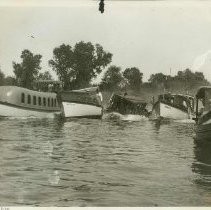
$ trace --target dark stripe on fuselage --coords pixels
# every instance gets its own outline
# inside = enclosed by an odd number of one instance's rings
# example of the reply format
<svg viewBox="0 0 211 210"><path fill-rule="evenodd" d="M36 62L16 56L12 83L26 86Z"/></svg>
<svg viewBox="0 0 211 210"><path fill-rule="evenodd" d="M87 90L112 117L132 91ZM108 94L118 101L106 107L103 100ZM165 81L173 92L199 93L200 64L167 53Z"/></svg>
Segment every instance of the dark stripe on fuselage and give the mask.
<svg viewBox="0 0 211 210"><path fill-rule="evenodd" d="M102 114L100 115L90 115L78 116L66 117L64 118L71 119L78 118L76 119L81 118L95 119L101 119L102 118Z"/></svg>
<svg viewBox="0 0 211 210"><path fill-rule="evenodd" d="M48 113L55 112L59 112L60 110L61 109L53 110L45 109L41 109L33 107L27 107L14 104L8 103L9 102L4 102L0 101L0 104L7 106L8 106L20 109L28 110L42 112L50 112Z"/></svg>
<svg viewBox="0 0 211 210"><path fill-rule="evenodd" d="M103 106L89 103L78 102L70 101L72 102L68 101L62 101L63 104L63 102L68 103L72 104L71 103L73 104L77 104L88 105L96 107L103 108L101 107Z"/></svg>

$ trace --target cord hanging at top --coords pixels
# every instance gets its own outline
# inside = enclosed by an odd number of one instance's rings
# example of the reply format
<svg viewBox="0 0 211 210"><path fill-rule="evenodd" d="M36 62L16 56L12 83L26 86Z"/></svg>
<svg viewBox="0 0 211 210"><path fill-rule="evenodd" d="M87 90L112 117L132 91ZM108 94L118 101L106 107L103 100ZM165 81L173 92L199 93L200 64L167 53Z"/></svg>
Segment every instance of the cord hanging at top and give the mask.
<svg viewBox="0 0 211 210"><path fill-rule="evenodd" d="M100 0L99 7L99 11L102 13L104 13L104 0Z"/></svg>

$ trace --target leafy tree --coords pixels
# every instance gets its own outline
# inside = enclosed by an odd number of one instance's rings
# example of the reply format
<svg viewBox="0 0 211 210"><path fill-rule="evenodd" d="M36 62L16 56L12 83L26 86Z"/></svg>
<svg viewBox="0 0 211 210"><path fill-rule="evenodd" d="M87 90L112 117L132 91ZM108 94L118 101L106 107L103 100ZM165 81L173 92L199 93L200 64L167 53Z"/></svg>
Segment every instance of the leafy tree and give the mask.
<svg viewBox="0 0 211 210"><path fill-rule="evenodd" d="M126 70L123 72L123 76L126 78L129 83L130 88L134 90L140 90L140 87L142 83L143 73L141 73L139 69L135 67L131 68L124 69Z"/></svg>
<svg viewBox="0 0 211 210"><path fill-rule="evenodd" d="M49 71L45 71L44 73L39 73L38 77L37 75L37 80L53 80L52 76Z"/></svg>
<svg viewBox="0 0 211 210"><path fill-rule="evenodd" d="M186 69L183 71L178 71L176 78L176 79L183 80L187 80L185 81L190 80L195 80L195 75L190 69Z"/></svg>
<svg viewBox="0 0 211 210"><path fill-rule="evenodd" d="M4 81L5 77L4 73L1 71L1 68L0 71L0 86L4 85Z"/></svg>
<svg viewBox="0 0 211 210"><path fill-rule="evenodd" d="M47 82L46 81L53 80L52 76L49 71L45 71L44 73L39 73L36 79L38 82L37 84L35 81L34 85L33 83L34 87L33 89L38 89L38 90L46 92L49 91L51 92L53 89L51 86L53 85ZM41 82L41 81L45 81L45 82Z"/></svg>
<svg viewBox="0 0 211 210"><path fill-rule="evenodd" d="M53 50L53 59L49 61L49 64L57 74L59 78L64 84L64 89L82 88L90 85L92 79L102 72L103 68L104 68L110 63L112 58L112 54L104 51L102 46L98 44L94 45L90 42L86 43L82 41L75 44L74 49L69 45L62 44L62 45L58 47Z"/></svg>
<svg viewBox="0 0 211 210"><path fill-rule="evenodd" d="M149 79L148 81L150 82L153 87L157 87L166 88L167 80L168 77L162 73L155 73L157 74L152 74Z"/></svg>
<svg viewBox="0 0 211 210"><path fill-rule="evenodd" d="M8 76L4 79L4 85L12 86L16 85L16 81L14 77Z"/></svg>
<svg viewBox="0 0 211 210"><path fill-rule="evenodd" d="M149 83L153 89L154 88L155 88L163 90L164 88L171 92L184 93L190 93L194 95L196 90L199 86L208 85L209 85L209 83L205 78L202 72L193 72L189 69L185 69L184 71L179 71L178 70L177 75L173 76L165 75L161 73L154 74L150 76Z"/></svg>
<svg viewBox="0 0 211 210"><path fill-rule="evenodd" d="M203 72L195 72L195 76L196 80L201 81L205 81L205 78Z"/></svg>
<svg viewBox="0 0 211 210"><path fill-rule="evenodd" d="M195 72L195 73L190 70L190 69L186 69L183 71L178 71L177 76L174 77L178 80L183 80L191 82L196 81L205 81L205 76L204 78L203 72Z"/></svg>
<svg viewBox="0 0 211 210"><path fill-rule="evenodd" d="M157 74L152 74L150 77L149 82L151 82L153 84L157 84L162 83L166 81L167 76L162 73L155 73Z"/></svg>
<svg viewBox="0 0 211 210"><path fill-rule="evenodd" d="M106 72L105 72L100 85L103 88L101 89L106 89L110 90L117 89L119 88L120 84L123 80L123 77L121 72L121 68L113 65L114 66L110 66Z"/></svg>
<svg viewBox="0 0 211 210"><path fill-rule="evenodd" d="M40 68L41 69L40 65L42 56L38 54L39 55L34 55L33 53L28 50L23 50L21 56L22 61L21 63L17 63L13 62L13 64L14 72L17 83L19 86L31 89L33 85L33 81L37 78Z"/></svg>
<svg viewBox="0 0 211 210"><path fill-rule="evenodd" d="M54 49L53 52L53 59L49 61L49 65L51 66L58 76L60 81L62 81L64 85L64 89L66 89L70 88L70 84L71 80L75 79L75 70L73 69L74 65L73 52L72 47L68 45L62 44L61 46Z"/></svg>
<svg viewBox="0 0 211 210"><path fill-rule="evenodd" d="M205 78L202 72L193 72L189 69L185 69L184 71L179 71L175 77L174 78L174 79L180 87L184 87L182 88L187 91L198 87L202 85L208 85L208 81Z"/></svg>

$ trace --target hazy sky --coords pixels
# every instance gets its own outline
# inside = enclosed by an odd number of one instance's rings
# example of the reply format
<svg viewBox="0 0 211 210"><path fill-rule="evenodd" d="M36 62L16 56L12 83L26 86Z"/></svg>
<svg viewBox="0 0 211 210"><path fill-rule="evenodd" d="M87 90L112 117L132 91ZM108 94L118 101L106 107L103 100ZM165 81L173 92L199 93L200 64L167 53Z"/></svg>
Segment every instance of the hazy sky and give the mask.
<svg viewBox="0 0 211 210"><path fill-rule="evenodd" d="M116 0L105 1L105 13L101 14L98 10L98 2L91 0L59 0L43 1L21 0L0 0L0 66L2 71L7 75L13 75L12 61L19 62L22 50L29 49L34 53L38 53L42 55L42 71L49 70L53 73L48 65L48 60L52 58L52 52L54 48L64 43L74 46L76 42L82 41L102 44L105 50L111 52L113 55L112 65L121 66L123 70L128 67L138 67L144 74L145 81L149 78L150 74L160 72L167 74L171 73L173 75L179 70L190 68L197 71L202 71L211 82L211 2L207 1L114 1ZM31 39L31 35L35 37Z"/></svg>

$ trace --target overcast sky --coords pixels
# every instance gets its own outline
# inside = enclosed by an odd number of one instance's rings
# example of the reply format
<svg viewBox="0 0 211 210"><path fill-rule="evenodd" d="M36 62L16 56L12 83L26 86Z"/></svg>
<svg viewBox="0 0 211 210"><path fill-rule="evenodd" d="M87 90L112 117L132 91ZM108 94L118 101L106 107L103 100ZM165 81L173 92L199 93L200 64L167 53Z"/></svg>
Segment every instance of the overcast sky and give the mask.
<svg viewBox="0 0 211 210"><path fill-rule="evenodd" d="M42 55L42 71L49 70L53 73L51 69L48 65L48 60L52 58L52 52L54 48L64 43L74 46L76 42L82 41L102 44L104 50L111 52L113 55L112 65L121 66L123 70L128 67L138 67L144 74L144 80L146 81L152 73L162 72L165 74L170 74L174 75L179 70L190 68L196 71L203 71L206 76L211 82L211 2L206 1L125 1L105 0L105 13L101 14L98 10L98 2L93 0L56 0L46 1L18 0L14 1L10 0L0 0L0 66L2 71L7 75L13 75L12 61L20 62L20 58L21 52L25 49L29 49L34 53L38 53Z"/></svg>

